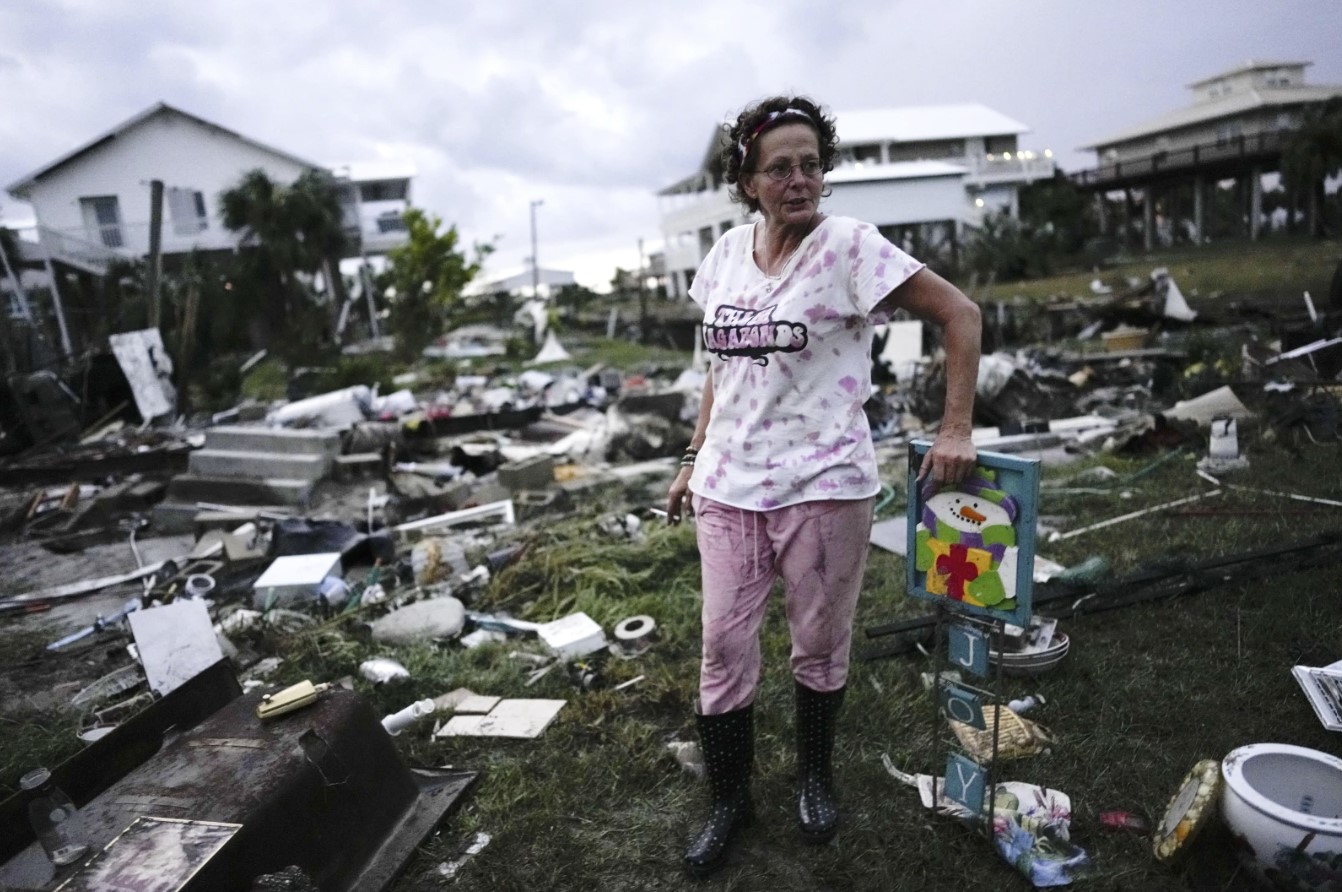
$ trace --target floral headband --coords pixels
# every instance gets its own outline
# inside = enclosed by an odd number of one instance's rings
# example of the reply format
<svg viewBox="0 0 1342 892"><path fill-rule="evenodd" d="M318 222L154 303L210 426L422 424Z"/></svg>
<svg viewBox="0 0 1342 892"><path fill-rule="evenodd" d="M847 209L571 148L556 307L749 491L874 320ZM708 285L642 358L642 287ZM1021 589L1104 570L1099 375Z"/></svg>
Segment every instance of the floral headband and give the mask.
<svg viewBox="0 0 1342 892"><path fill-rule="evenodd" d="M792 117L801 117L815 128L816 124L814 118L804 110L792 107L779 110L770 112L759 125L755 127L751 133L740 140L737 145L740 163L744 166L748 153L756 138L773 124L781 119Z"/></svg>

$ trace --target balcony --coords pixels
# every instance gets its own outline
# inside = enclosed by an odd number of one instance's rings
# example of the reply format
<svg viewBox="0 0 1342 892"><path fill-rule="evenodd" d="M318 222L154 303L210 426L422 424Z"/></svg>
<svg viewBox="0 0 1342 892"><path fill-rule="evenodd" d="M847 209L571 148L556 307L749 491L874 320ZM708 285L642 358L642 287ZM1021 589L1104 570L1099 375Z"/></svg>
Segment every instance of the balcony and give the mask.
<svg viewBox="0 0 1342 892"><path fill-rule="evenodd" d="M48 256L54 261L97 275L104 275L112 261L122 258L124 254L108 246L96 231L93 240L89 238L90 233L83 228L72 230L57 230L39 226L19 230L18 246L21 261L27 264L44 263Z"/></svg>
<svg viewBox="0 0 1342 892"><path fill-rule="evenodd" d="M1176 177L1196 172L1212 176L1230 177L1247 171L1252 166L1271 166L1279 163L1282 152L1294 131L1269 131L1251 135L1243 134L1227 139L1175 150L1158 151L1107 162L1091 170L1077 172L1069 177L1078 187L1099 190L1139 186L1154 180Z"/></svg>
<svg viewBox="0 0 1342 892"><path fill-rule="evenodd" d="M1033 181L1050 179L1055 175L1056 165L1051 153L1040 155L1029 150L999 155L971 156L960 159L953 159L955 163L961 163L969 168L966 185L981 186L1009 183L1028 183Z"/></svg>

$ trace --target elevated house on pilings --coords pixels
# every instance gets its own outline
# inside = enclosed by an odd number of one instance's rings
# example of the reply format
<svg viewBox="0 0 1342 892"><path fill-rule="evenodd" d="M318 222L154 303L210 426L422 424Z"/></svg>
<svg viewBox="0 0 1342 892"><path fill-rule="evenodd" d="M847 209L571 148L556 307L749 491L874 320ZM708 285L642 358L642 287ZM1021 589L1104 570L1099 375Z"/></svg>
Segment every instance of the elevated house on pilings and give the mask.
<svg viewBox="0 0 1342 892"><path fill-rule="evenodd" d="M273 182L289 185L307 171L323 170L330 174L338 191L348 248L345 260L383 254L408 239L402 216L408 204L412 170L405 164L375 162L325 166L263 143L161 101L5 187L10 195L31 205L36 226L22 233L15 265L44 272L59 333L61 352L68 356L83 351L89 326L77 317L66 320L61 303L61 284L74 281L84 293L95 293L115 262L144 259L151 251L151 235L157 218L157 241L163 267L168 270L193 252L230 254L240 249L241 236L223 226L219 196L252 170L262 169Z"/></svg>
<svg viewBox="0 0 1342 892"><path fill-rule="evenodd" d="M968 231L978 228L988 212L1018 216L1018 188L1032 181L1052 178L1056 169L1051 151L1021 150L1018 139L1030 128L984 105L969 103L836 112L840 158L825 179L829 194L821 201L822 212L852 216L876 225L886 237L927 261L942 248L952 266ZM651 258L671 297L685 297L696 270L718 237L752 218L743 205L731 202L719 155L727 134L715 126L697 171L658 192L664 251Z"/></svg>
<svg viewBox="0 0 1342 892"><path fill-rule="evenodd" d="M1257 240L1264 226L1262 177L1280 171L1283 152L1307 109L1342 95L1342 85L1306 85L1305 70L1311 62L1249 61L1231 70L1192 83L1193 103L1081 148L1096 152L1097 167L1070 175L1076 186L1096 194L1101 222L1107 232L1120 231L1129 241L1140 204L1142 238L1148 251L1156 245L1158 236L1173 237L1172 220L1184 220L1188 237L1196 243L1207 240L1208 189L1226 181L1234 181L1246 237ZM1122 196L1123 220L1108 219L1106 196ZM1302 196L1291 195L1288 200L1292 220Z"/></svg>

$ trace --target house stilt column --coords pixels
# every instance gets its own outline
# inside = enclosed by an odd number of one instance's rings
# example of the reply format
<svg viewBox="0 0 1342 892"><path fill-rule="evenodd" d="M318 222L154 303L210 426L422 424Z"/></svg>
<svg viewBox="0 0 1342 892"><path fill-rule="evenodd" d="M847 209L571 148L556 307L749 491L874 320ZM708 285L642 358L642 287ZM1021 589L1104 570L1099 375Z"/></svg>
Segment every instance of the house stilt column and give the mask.
<svg viewBox="0 0 1342 892"><path fill-rule="evenodd" d="M1148 184L1143 189L1143 242L1145 250L1149 252L1154 248L1155 213L1153 187Z"/></svg>
<svg viewBox="0 0 1342 892"><path fill-rule="evenodd" d="M1205 226L1205 195L1206 187L1203 175L1199 175L1194 178L1192 186L1193 192L1193 216L1194 236L1196 244L1202 244L1206 243Z"/></svg>
<svg viewBox="0 0 1342 892"><path fill-rule="evenodd" d="M1249 236L1252 241L1257 241L1261 233L1263 199L1262 192L1262 173L1259 168L1255 168L1250 172L1249 207Z"/></svg>

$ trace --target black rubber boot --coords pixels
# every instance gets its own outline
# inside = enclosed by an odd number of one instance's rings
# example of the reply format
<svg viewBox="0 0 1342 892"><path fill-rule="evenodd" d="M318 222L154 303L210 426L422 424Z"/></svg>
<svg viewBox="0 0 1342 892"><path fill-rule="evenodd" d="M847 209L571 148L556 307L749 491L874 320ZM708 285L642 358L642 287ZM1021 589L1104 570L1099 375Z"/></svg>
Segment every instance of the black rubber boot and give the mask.
<svg viewBox="0 0 1342 892"><path fill-rule="evenodd" d="M796 728L799 784L798 803L799 824L802 841L809 844L822 844L831 840L837 832L839 821L838 807L833 787L832 756L837 716L844 697L844 688L831 692L817 692L798 682L796 686Z"/></svg>
<svg viewBox="0 0 1342 892"><path fill-rule="evenodd" d="M704 826L689 846L684 859L687 870L696 877L707 877L725 864L729 844L736 833L753 822L753 809L749 789L754 750L753 739L753 704L734 711L718 715L696 715L711 797L711 809Z"/></svg>

